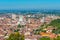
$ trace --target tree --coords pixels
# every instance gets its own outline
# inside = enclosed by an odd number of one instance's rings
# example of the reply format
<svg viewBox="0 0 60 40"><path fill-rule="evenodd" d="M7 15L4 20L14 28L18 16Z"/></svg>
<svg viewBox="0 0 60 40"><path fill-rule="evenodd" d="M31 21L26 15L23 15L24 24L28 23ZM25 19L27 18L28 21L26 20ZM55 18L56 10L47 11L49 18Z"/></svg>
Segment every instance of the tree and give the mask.
<svg viewBox="0 0 60 40"><path fill-rule="evenodd" d="M21 28L21 26L22 25L18 24L18 28Z"/></svg>
<svg viewBox="0 0 60 40"><path fill-rule="evenodd" d="M14 29L14 32L18 32L19 30L20 29L16 29L15 31Z"/></svg>
<svg viewBox="0 0 60 40"><path fill-rule="evenodd" d="M38 40L50 40L50 38L48 37L43 37Z"/></svg>
<svg viewBox="0 0 60 40"><path fill-rule="evenodd" d="M51 32L58 34L60 33L60 19L56 19L52 21L51 22L49 25L55 27L53 28L57 28Z"/></svg>
<svg viewBox="0 0 60 40"><path fill-rule="evenodd" d="M53 33L58 34L60 33L60 29L59 29L52 30Z"/></svg>
<svg viewBox="0 0 60 40"><path fill-rule="evenodd" d="M15 33L10 34L9 38L6 40L24 40L24 35L19 34L19 32L15 32Z"/></svg>
<svg viewBox="0 0 60 40"><path fill-rule="evenodd" d="M60 36L59 35L56 39L56 40L60 40Z"/></svg>
<svg viewBox="0 0 60 40"><path fill-rule="evenodd" d="M60 19L58 19L51 21L52 22L48 25L58 28L60 28Z"/></svg>
<svg viewBox="0 0 60 40"><path fill-rule="evenodd" d="M23 25L18 24L18 28L21 28L25 26Z"/></svg>

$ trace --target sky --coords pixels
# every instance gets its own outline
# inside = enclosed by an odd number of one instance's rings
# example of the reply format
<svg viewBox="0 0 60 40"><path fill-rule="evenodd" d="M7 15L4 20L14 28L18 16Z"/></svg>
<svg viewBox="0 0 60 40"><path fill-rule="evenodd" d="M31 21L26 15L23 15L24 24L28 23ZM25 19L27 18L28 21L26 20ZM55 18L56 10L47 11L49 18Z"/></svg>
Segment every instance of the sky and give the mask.
<svg viewBox="0 0 60 40"><path fill-rule="evenodd" d="M0 0L0 9L60 9L60 0Z"/></svg>

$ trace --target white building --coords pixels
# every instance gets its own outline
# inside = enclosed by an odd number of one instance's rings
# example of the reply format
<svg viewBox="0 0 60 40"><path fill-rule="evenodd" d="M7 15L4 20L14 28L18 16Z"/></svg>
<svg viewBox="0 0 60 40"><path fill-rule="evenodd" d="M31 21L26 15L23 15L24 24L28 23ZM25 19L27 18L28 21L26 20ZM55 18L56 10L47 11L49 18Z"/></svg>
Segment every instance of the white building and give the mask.
<svg viewBox="0 0 60 40"><path fill-rule="evenodd" d="M21 23L24 19L24 18L21 14L19 17L19 21L21 21Z"/></svg>
<svg viewBox="0 0 60 40"><path fill-rule="evenodd" d="M44 23L45 21L45 17L43 17L40 22Z"/></svg>
<svg viewBox="0 0 60 40"><path fill-rule="evenodd" d="M12 19L14 19L15 20L17 15L16 14L12 14Z"/></svg>
<svg viewBox="0 0 60 40"><path fill-rule="evenodd" d="M19 15L19 20L17 24L25 25L26 20L23 15Z"/></svg>

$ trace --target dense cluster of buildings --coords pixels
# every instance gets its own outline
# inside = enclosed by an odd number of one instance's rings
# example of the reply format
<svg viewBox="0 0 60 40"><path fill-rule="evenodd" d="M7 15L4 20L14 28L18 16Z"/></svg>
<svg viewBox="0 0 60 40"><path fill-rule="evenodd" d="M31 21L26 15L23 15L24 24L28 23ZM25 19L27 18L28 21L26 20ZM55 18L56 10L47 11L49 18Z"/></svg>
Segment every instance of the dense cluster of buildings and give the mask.
<svg viewBox="0 0 60 40"><path fill-rule="evenodd" d="M59 16L52 15L48 16L50 15L44 16L40 17L42 18L39 17L40 15L35 16L35 15L30 16L32 15L21 15L11 14L11 16L10 14L8 18L7 16L9 15L1 16L0 19L0 40L4 40L4 38L8 37L8 35L14 32L14 30L18 29L17 25L18 27L18 24L25 26L23 28L19 29L19 32L23 34L24 34L25 38L25 40L36 40L40 37L42 37L40 36L42 35L43 37L44 35L42 34L45 34L45 35L47 34L42 32L40 35L34 35L33 30L39 28L37 27L41 26L45 21L48 25L52 20L60 18ZM39 16L38 17L38 18L35 17ZM49 35L49 34L48 33L48 35ZM53 35L54 35L54 34L53 33Z"/></svg>

